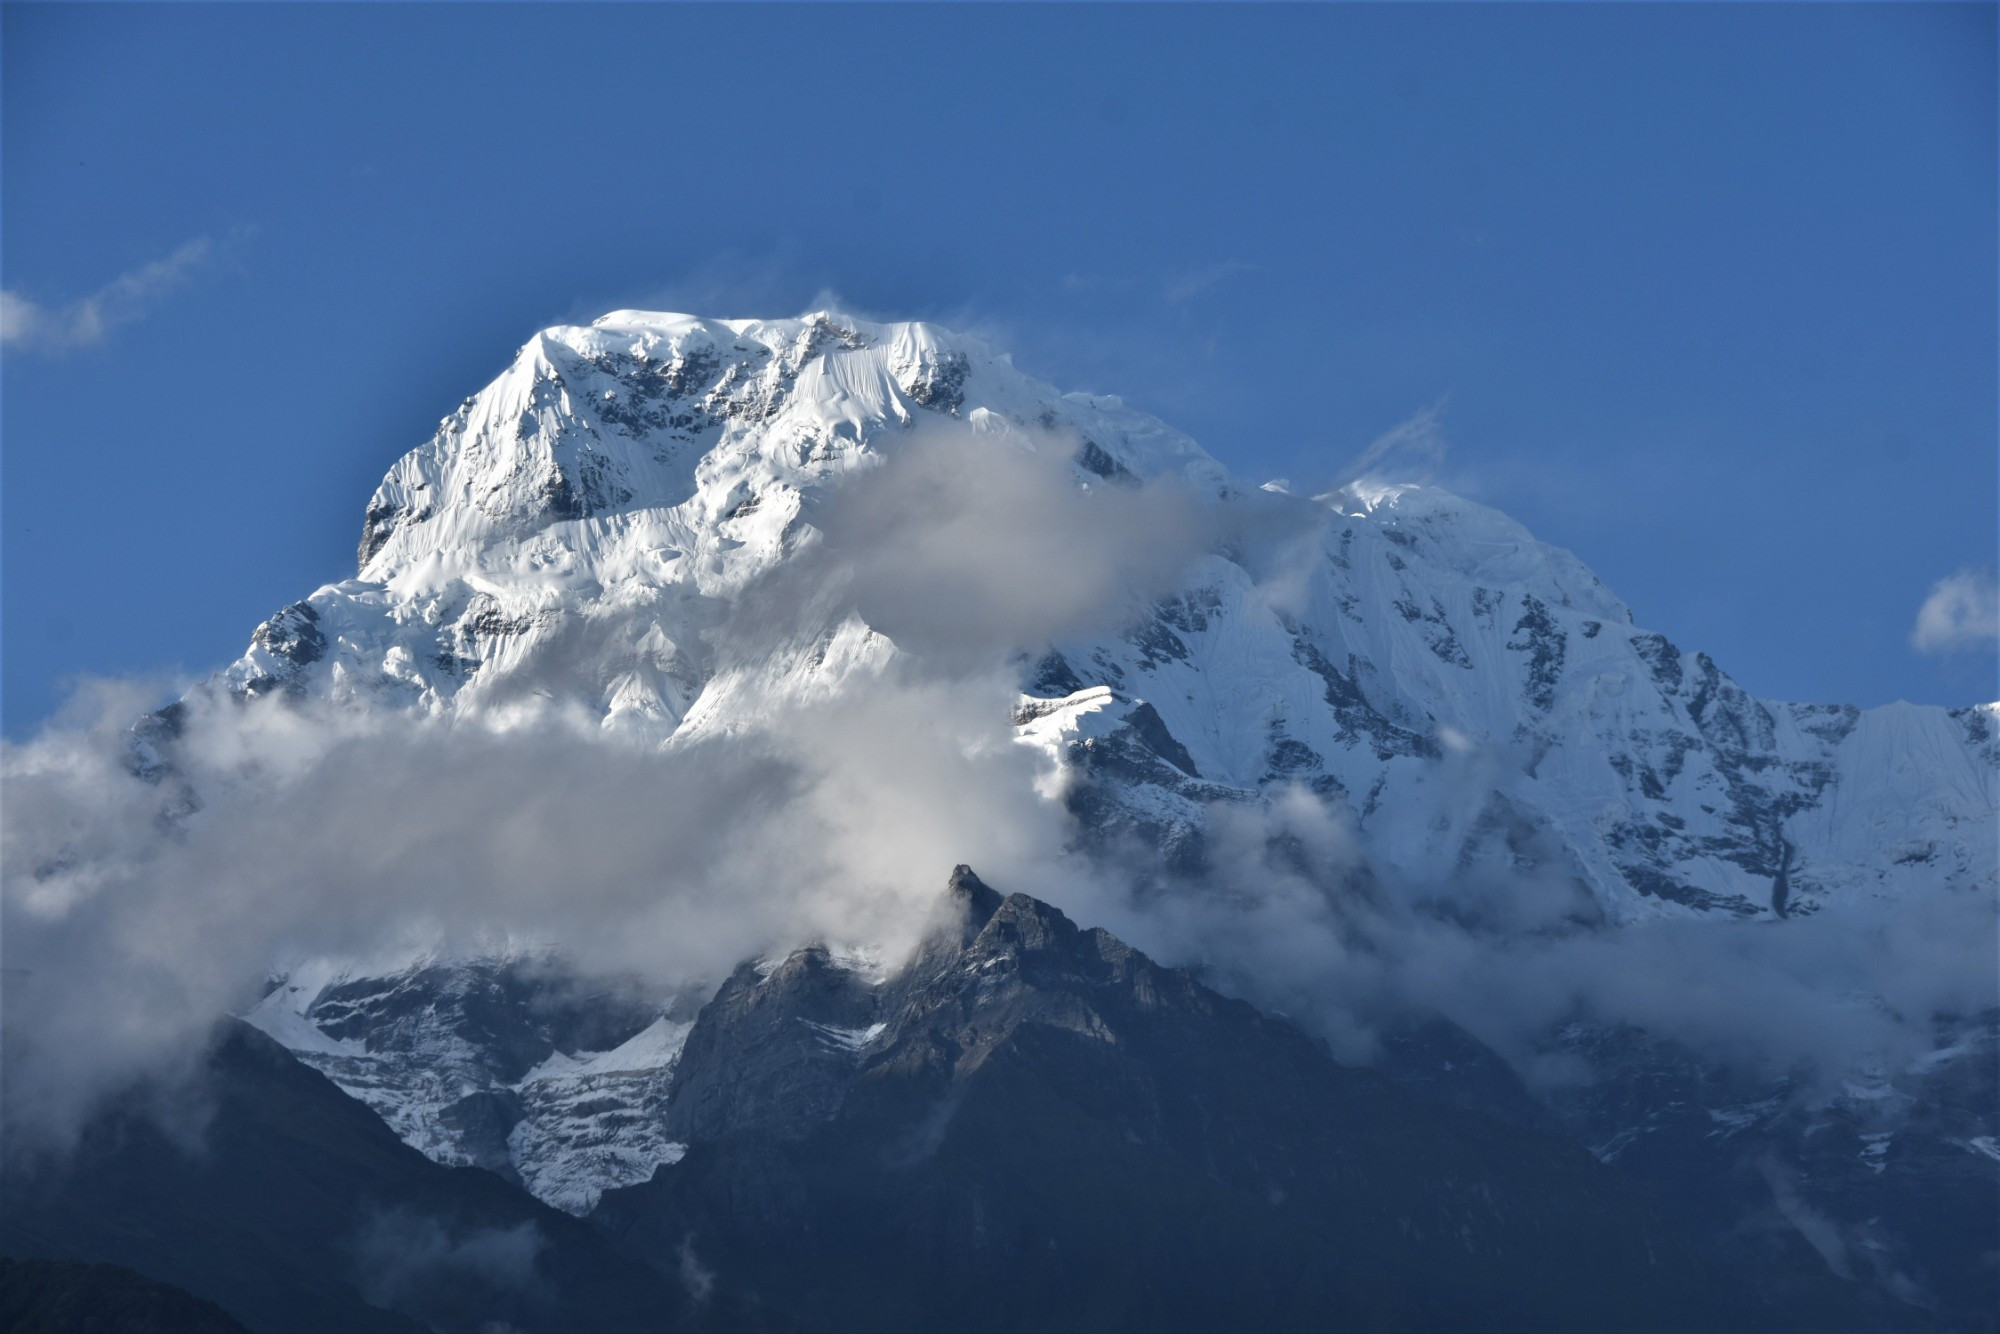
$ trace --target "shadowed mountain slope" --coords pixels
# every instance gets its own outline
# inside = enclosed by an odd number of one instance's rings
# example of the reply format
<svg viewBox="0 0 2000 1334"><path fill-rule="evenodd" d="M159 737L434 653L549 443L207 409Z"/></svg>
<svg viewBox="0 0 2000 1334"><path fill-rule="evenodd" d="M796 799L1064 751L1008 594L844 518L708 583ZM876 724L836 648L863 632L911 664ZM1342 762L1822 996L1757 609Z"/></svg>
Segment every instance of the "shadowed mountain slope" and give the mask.
<svg viewBox="0 0 2000 1334"><path fill-rule="evenodd" d="M211 1102L195 1143L176 1142L137 1106L95 1122L72 1157L9 1170L0 1252L50 1259L110 1260L214 1302L249 1327L263 1331L538 1331L732 1328L741 1323L720 1307L700 1308L678 1281L613 1253L592 1230L480 1168L443 1168L401 1142L379 1117L253 1029L231 1020L219 1032L200 1090Z"/></svg>
<svg viewBox="0 0 2000 1334"><path fill-rule="evenodd" d="M644 1186L609 1192L592 1218L633 1246L689 1257L821 1329L1662 1329L1767 1327L1784 1322L1731 1277L1694 1257L1676 1225L1580 1148L1553 1135L1419 1099L1372 1073L1339 1066L1299 1030L1236 1002L1023 894L1003 899L963 867L952 880L953 914L904 973L882 983L843 968L823 949L740 968L695 1022L676 1074L670 1128L692 1145L685 1159ZM1785 1315L1837 1327L1840 1294L1826 1291Z"/></svg>

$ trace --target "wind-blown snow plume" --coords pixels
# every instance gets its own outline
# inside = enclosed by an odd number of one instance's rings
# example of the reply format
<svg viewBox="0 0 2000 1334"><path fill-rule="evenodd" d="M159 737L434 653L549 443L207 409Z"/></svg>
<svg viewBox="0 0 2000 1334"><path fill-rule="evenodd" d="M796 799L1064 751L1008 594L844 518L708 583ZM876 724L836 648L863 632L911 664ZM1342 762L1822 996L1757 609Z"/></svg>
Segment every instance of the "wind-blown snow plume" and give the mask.
<svg viewBox="0 0 2000 1334"><path fill-rule="evenodd" d="M1376 485L1430 482L1443 465L1448 447L1442 421L1448 400L1441 400L1422 409L1373 440L1366 449L1343 468L1337 481L1342 485L1358 482Z"/></svg>

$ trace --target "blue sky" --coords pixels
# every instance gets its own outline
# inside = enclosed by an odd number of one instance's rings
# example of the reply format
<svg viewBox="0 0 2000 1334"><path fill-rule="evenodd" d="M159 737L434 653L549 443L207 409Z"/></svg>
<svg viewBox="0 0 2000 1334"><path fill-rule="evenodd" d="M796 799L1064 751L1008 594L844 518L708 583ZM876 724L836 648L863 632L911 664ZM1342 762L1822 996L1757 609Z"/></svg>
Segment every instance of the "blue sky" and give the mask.
<svg viewBox="0 0 2000 1334"><path fill-rule="evenodd" d="M1995 9L1991 6L718 7L5 6L0 95L0 270L11 329L0 363L0 565L6 733L32 731L75 676L207 670L234 656L263 615L351 571L363 504L382 472L540 326L638 303L730 316L799 313L827 290L861 313L978 326L1061 386L1119 393L1187 430L1246 478L1323 479L1411 414L1438 403L1450 447L1439 475L1577 552L1654 627L1770 696L1859 703L1993 699L1992 646L1918 652L1911 632L1934 585L1966 569L1975 610L1996 549Z"/></svg>

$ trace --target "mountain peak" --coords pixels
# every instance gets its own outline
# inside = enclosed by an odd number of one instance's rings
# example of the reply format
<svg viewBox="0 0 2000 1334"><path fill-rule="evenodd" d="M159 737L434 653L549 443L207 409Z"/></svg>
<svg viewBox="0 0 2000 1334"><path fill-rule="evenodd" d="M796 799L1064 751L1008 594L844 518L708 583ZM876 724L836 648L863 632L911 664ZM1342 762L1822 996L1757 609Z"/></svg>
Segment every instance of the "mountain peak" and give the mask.
<svg viewBox="0 0 2000 1334"><path fill-rule="evenodd" d="M1178 570L1150 572L1171 594L1124 610L1131 623L1080 626L1024 671L1014 739L1042 754L1056 793L1095 841L1138 835L1180 870L1197 868L1209 811L1300 786L1345 812L1385 864L1422 882L1442 882L1483 861L1512 866L1524 849L1613 920L1694 912L1808 912L1842 895L1891 898L1942 873L1954 885L1992 876L1994 781L1983 714L1928 709L1860 712L1755 701L1710 660L1637 627L1631 611L1581 562L1498 511L1435 486L1361 478L1313 499L1258 492L1256 504L1288 510L1286 536L1216 544ZM367 507L359 578L322 589L268 621L225 682L237 695L322 695L498 721L545 707L660 743L756 727L791 703L830 698L904 649L857 612L725 668L715 638L759 580L822 546L814 520L822 499L934 427L964 432L974 450L1061 442L1078 489L1177 476L1222 531L1221 508L1247 495L1193 440L1110 396L1058 392L975 339L929 323L871 323L829 309L786 320L710 320L687 314L623 310L535 335L506 370L393 467ZM1919 792L1884 755L1933 755ZM1852 818L1857 810L1901 832L1890 847ZM1440 830L1440 804L1468 815Z"/></svg>
<svg viewBox="0 0 2000 1334"><path fill-rule="evenodd" d="M953 909L963 912L963 942L969 944L1001 908L1003 900L1001 895L983 882L969 866L960 863L953 871L947 886L947 902Z"/></svg>
<svg viewBox="0 0 2000 1334"><path fill-rule="evenodd" d="M682 314L621 309L584 326L554 326L535 335L498 379L441 422L436 436L396 463L369 503L359 553L361 578L384 582L416 566L548 534L573 547L601 534L562 526L658 514L667 542L704 522L736 517L752 497L764 502L818 487L926 418L967 423L989 433L1044 431L1085 441L1100 469L1145 477L1171 471L1218 483L1223 471L1194 442L1114 399L1065 394L1022 373L980 340L924 323L866 323L827 310L788 320L710 320Z"/></svg>

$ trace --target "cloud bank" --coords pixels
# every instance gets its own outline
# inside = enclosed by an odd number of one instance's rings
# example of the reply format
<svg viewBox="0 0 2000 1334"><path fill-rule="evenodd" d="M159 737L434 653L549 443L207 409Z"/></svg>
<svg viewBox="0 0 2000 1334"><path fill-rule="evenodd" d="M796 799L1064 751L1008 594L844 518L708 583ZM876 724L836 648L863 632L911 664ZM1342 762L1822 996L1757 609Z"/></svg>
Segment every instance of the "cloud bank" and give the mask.
<svg viewBox="0 0 2000 1334"><path fill-rule="evenodd" d="M1369 1060L1382 1033L1415 1016L1453 1018L1531 1072L1546 1062L1548 1033L1571 1021L1633 1024L1762 1071L1901 1058L1929 1046L1934 1018L1993 1005L1993 896L1940 894L1874 917L1844 914L1780 923L1686 922L1607 931L1576 883L1513 856L1428 881L1378 867L1346 810L1298 787L1210 809L1206 864L1194 872L1166 867L1144 846L1088 855L1063 804L1046 799L1042 757L1014 741L1020 669L1050 639L1129 624L1194 555L1220 545L1238 553L1275 607L1290 598L1324 512L1297 498L1259 493L1203 508L1169 487L1079 486L1061 441L922 436L809 512L821 546L747 594L717 646L722 669L748 668L839 626L867 625L898 647L824 697L770 704L741 731L656 747L557 716L503 730L273 697L247 704L210 689L190 692L166 773L134 765L131 724L148 706L144 691L101 687L35 740L0 750L0 951L4 952L5 1109L12 1141L61 1142L98 1103L134 1082L191 1069L216 1015L248 1007L268 969L290 960L407 958L414 951L553 947L585 969L679 984L720 979L738 960L815 938L908 950L929 919L951 866L965 861L1002 891L1025 890L1318 1031L1347 1059ZM1436 786L1470 818L1506 757L1446 746Z"/></svg>
<svg viewBox="0 0 2000 1334"><path fill-rule="evenodd" d="M1778 922L1681 920L1607 929L1583 887L1554 870L1475 860L1445 880L1400 876L1372 858L1348 811L1296 786L1261 804L1211 810L1211 857L1201 873L1088 877L1071 909L1161 959L1193 966L1214 986L1279 1011L1326 1038L1339 1058L1359 1064L1375 1060L1384 1037L1436 1016L1452 1021L1495 1049L1532 1082L1560 1084L1584 1073L1555 1038L1566 1025L1634 1026L1751 1078L1793 1077L1805 1087L1833 1084L1863 1063L1895 1072L1937 1044L1939 1022L1958 1022L2000 1003L2000 967L1991 945L2000 929L2000 903L1991 893L1935 893L1885 907ZM1144 867L1149 850L1128 846L1121 855L1128 867Z"/></svg>

